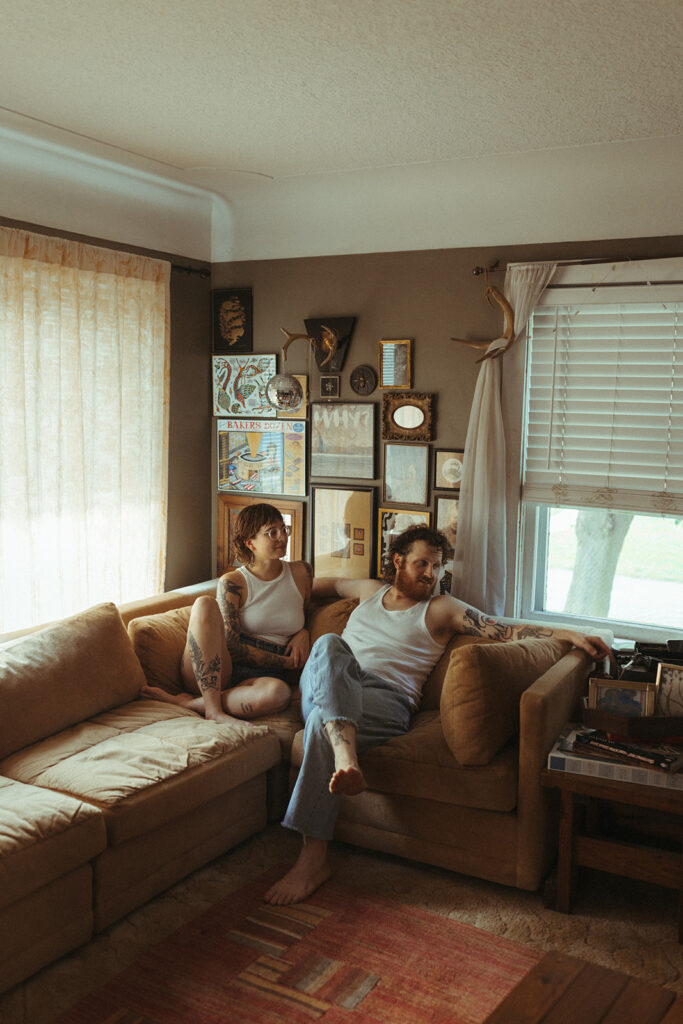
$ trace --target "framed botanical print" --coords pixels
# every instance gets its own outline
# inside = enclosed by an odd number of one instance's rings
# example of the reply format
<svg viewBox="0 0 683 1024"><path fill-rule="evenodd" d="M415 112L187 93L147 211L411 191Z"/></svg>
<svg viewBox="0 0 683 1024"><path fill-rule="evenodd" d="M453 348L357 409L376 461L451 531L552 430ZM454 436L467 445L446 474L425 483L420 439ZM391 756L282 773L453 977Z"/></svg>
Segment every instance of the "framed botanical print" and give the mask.
<svg viewBox="0 0 683 1024"><path fill-rule="evenodd" d="M386 443L384 447L384 501L412 505L426 505L428 496L428 474L429 446L421 444L397 443Z"/></svg>
<svg viewBox="0 0 683 1024"><path fill-rule="evenodd" d="M306 421L248 419L217 419L218 490L232 493L273 494L304 496L306 492L305 463Z"/></svg>
<svg viewBox="0 0 683 1024"><path fill-rule="evenodd" d="M280 498L267 499L261 496L219 494L217 498L217 574L221 575L229 569L240 564L240 560L236 554L232 541L235 519L243 508L266 501L278 509L286 526L290 526L291 532L284 560L299 561L303 556L303 530L304 502Z"/></svg>
<svg viewBox="0 0 683 1024"><path fill-rule="evenodd" d="M213 416L276 417L276 410L267 399L266 384L276 373L277 355L271 355L255 355L233 356L214 355L212 359L213 381Z"/></svg>
<svg viewBox="0 0 683 1024"><path fill-rule="evenodd" d="M392 539L409 527L415 525L430 525L430 512L400 509L379 508L378 516L377 546L378 550L377 567L377 574L379 578L383 577L385 569L385 562Z"/></svg>
<svg viewBox="0 0 683 1024"><path fill-rule="evenodd" d="M448 489L459 491L462 479L464 451L448 449L435 449L434 458L434 488L444 490Z"/></svg>
<svg viewBox="0 0 683 1024"><path fill-rule="evenodd" d="M340 403L312 403L311 408L311 441L310 476L364 480L373 480L375 473L375 403Z"/></svg>
<svg viewBox="0 0 683 1024"><path fill-rule="evenodd" d="M369 578L372 574L374 549L373 530L375 499L375 488L332 487L313 485L311 489L311 559L314 577L339 577L357 579Z"/></svg>
<svg viewBox="0 0 683 1024"><path fill-rule="evenodd" d="M253 300L251 288L234 288L212 290L213 350L214 354L237 354L253 352Z"/></svg>

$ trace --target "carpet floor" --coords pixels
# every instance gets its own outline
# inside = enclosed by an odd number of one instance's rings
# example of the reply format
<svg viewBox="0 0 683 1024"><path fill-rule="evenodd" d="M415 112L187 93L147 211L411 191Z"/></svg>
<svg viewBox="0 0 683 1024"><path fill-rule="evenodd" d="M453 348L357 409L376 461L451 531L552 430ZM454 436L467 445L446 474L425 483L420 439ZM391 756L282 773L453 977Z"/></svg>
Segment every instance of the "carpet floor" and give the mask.
<svg viewBox="0 0 683 1024"><path fill-rule="evenodd" d="M542 893L528 893L341 844L332 849L333 883L352 891L461 922L540 952L555 949L667 986L683 996L683 947L677 943L677 900L671 891L603 874L583 871L574 913L566 916L544 908ZM206 866L100 934L87 945L41 971L0 998L0 1024L50 1024L91 990L97 990L137 960L145 951L225 898L229 893L294 860L300 845L297 836L275 825Z"/></svg>

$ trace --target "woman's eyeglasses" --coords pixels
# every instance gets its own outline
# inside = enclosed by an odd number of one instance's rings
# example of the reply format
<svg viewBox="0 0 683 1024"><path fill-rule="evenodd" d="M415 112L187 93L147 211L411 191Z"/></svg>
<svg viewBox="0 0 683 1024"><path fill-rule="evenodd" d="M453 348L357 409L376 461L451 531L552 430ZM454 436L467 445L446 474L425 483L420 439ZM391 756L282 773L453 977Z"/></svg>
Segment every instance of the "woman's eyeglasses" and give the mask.
<svg viewBox="0 0 683 1024"><path fill-rule="evenodd" d="M289 537L291 534L291 526L287 525L284 525L280 527L274 527L263 531L261 535L268 537L272 542L282 536Z"/></svg>

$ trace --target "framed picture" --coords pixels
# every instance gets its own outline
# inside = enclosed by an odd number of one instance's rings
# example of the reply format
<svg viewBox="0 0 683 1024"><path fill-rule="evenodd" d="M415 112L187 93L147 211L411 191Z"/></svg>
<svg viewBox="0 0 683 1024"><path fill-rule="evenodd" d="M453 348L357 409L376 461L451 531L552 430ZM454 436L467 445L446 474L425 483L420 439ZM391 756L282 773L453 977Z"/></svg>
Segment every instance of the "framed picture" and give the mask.
<svg viewBox="0 0 683 1024"><path fill-rule="evenodd" d="M373 480L375 475L375 403L312 403L311 408L311 441L310 476Z"/></svg>
<svg viewBox="0 0 683 1024"><path fill-rule="evenodd" d="M428 487L428 474L429 446L403 443L387 443L384 447L384 501L412 505L427 505Z"/></svg>
<svg viewBox="0 0 683 1024"><path fill-rule="evenodd" d="M660 662L658 666L656 681L656 711L658 715L675 716L683 716L683 664L672 664Z"/></svg>
<svg viewBox="0 0 683 1024"><path fill-rule="evenodd" d="M410 441L430 441L432 436L432 394L420 394L416 393L404 394L400 392L384 392L382 404L382 437L387 440Z"/></svg>
<svg viewBox="0 0 683 1024"><path fill-rule="evenodd" d="M631 681L600 678L589 678L589 704L590 708L628 717L643 717L654 714L655 704L656 683L650 682Z"/></svg>
<svg viewBox="0 0 683 1024"><path fill-rule="evenodd" d="M297 561L303 558L303 531L304 507L303 502L279 498L267 499L260 496L219 494L217 498L217 574L221 575L232 567L242 564L235 551L231 540L236 517L243 508L266 501L278 509L284 521L291 529L285 560Z"/></svg>
<svg viewBox="0 0 683 1024"><path fill-rule="evenodd" d="M462 477L464 455L464 451L447 449L435 449L434 456L434 488L438 489L459 491Z"/></svg>
<svg viewBox="0 0 683 1024"><path fill-rule="evenodd" d="M384 574L384 563L387 557L390 543L393 537L399 534L412 525L430 525L430 512L424 512L399 509L379 508L378 513L378 528L377 532L378 542L377 575L380 579Z"/></svg>
<svg viewBox="0 0 683 1024"><path fill-rule="evenodd" d="M279 420L217 419L218 490L235 493L306 495L305 467L306 421Z"/></svg>
<svg viewBox="0 0 683 1024"><path fill-rule="evenodd" d="M412 385L411 360L411 353L412 339L404 339L400 340L379 340L379 388L400 388L409 389Z"/></svg>
<svg viewBox="0 0 683 1024"><path fill-rule="evenodd" d="M212 359L213 379L213 416L276 417L276 410L269 402L266 395L266 384L276 373L276 355L232 356L214 355Z"/></svg>
<svg viewBox="0 0 683 1024"><path fill-rule="evenodd" d="M311 489L311 558L314 576L362 579L371 577L373 561L372 526L374 519L375 492L373 488L330 487L313 485Z"/></svg>
<svg viewBox="0 0 683 1024"><path fill-rule="evenodd" d="M213 353L218 354L236 354L253 352L253 301L251 288L235 288L212 290Z"/></svg>
<svg viewBox="0 0 683 1024"><path fill-rule="evenodd" d="M454 551L457 531L459 506L459 498L436 496L435 501L435 527L445 535L448 542L448 549L445 567L447 571L452 572Z"/></svg>
<svg viewBox="0 0 683 1024"><path fill-rule="evenodd" d="M340 375L321 375L320 380L320 396L323 398L338 398L340 394Z"/></svg>
<svg viewBox="0 0 683 1024"><path fill-rule="evenodd" d="M305 374L293 374L292 376L298 381L301 386L303 394L303 402L297 409L290 412L283 410L277 410L277 418L297 419L303 419L306 417L309 398L308 391L308 376Z"/></svg>

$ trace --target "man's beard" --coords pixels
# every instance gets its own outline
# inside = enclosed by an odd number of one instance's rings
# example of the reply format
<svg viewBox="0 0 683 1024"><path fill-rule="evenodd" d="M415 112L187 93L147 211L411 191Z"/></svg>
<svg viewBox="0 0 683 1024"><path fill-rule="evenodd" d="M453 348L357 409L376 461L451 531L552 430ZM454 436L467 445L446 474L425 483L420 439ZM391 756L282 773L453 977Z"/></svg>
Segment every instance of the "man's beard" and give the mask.
<svg viewBox="0 0 683 1024"><path fill-rule="evenodd" d="M432 596L433 580L424 583L417 580L411 579L403 568L397 567L394 581L394 585L399 592L404 596L415 601L423 601L427 600Z"/></svg>

